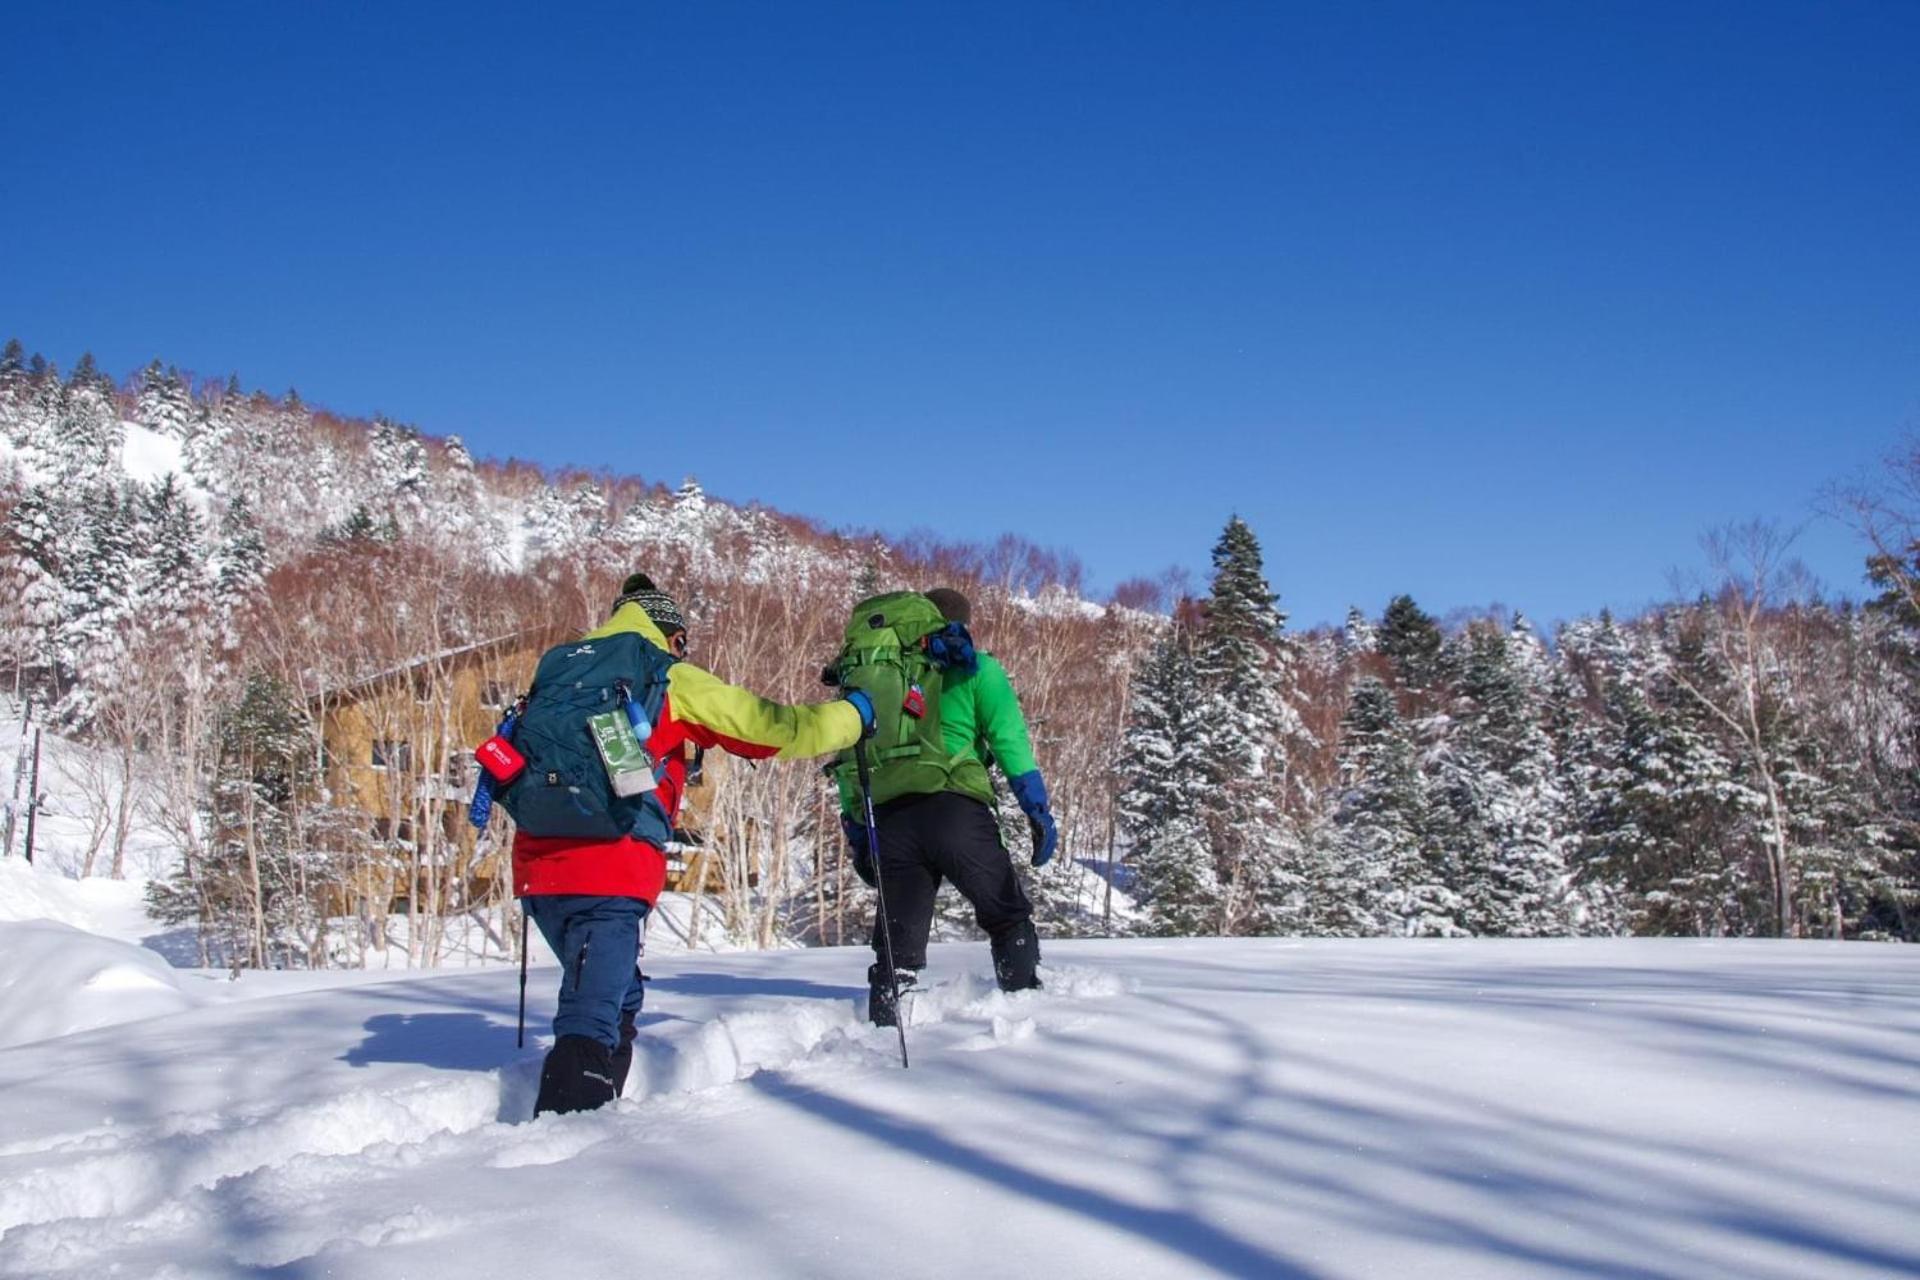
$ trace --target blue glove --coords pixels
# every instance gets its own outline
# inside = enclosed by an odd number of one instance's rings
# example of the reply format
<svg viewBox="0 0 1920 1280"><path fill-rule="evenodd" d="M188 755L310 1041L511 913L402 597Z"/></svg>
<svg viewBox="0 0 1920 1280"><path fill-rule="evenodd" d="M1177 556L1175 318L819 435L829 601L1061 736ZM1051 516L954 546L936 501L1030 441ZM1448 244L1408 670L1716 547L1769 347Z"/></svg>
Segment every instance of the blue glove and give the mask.
<svg viewBox="0 0 1920 1280"><path fill-rule="evenodd" d="M875 707L870 697L864 690L854 689L846 692L843 696L859 713L862 725L862 737L872 737L877 729Z"/></svg>
<svg viewBox="0 0 1920 1280"><path fill-rule="evenodd" d="M1048 793L1043 779L1038 769L1008 780L1015 796L1028 820L1033 847L1031 865L1037 868L1045 865L1055 853L1058 842L1057 826L1050 812Z"/></svg>
<svg viewBox="0 0 1920 1280"><path fill-rule="evenodd" d="M852 853L852 866L862 881L870 887L877 887L877 878L872 858L873 845L868 828L849 814L841 814L841 823Z"/></svg>
<svg viewBox="0 0 1920 1280"><path fill-rule="evenodd" d="M1036 868L1044 867L1054 855L1058 842L1057 827L1051 813L1043 813L1037 818L1029 817L1029 827L1033 850L1031 857L1031 865Z"/></svg>

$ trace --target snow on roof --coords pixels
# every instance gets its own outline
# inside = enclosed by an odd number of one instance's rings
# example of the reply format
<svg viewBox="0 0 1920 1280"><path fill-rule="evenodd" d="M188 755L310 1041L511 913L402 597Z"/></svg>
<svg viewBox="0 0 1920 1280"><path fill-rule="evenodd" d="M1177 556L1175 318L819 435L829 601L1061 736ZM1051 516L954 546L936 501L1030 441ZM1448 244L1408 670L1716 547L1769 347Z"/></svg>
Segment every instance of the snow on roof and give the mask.
<svg viewBox="0 0 1920 1280"><path fill-rule="evenodd" d="M425 654L349 682L326 688L308 699L309 704L347 699L360 696L378 687L422 669L433 667L465 657L559 635L565 630L555 624L541 624L514 632L448 648L435 653Z"/></svg>

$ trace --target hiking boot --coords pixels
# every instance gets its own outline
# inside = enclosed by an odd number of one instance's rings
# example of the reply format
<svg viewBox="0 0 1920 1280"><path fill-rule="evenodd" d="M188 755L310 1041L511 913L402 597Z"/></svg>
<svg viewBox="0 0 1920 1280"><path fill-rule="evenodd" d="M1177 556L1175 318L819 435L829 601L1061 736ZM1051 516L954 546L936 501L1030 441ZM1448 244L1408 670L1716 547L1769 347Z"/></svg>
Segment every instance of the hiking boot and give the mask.
<svg viewBox="0 0 1920 1280"><path fill-rule="evenodd" d="M1031 920L1026 920L994 938L990 942L996 980L1001 990L1009 992L1038 988L1042 985L1037 973L1040 951L1039 940Z"/></svg>
<svg viewBox="0 0 1920 1280"><path fill-rule="evenodd" d="M611 1050L603 1043L589 1036L566 1035L560 1037L544 1059L534 1114L567 1113L597 1109L613 1101L618 1094Z"/></svg>
<svg viewBox="0 0 1920 1280"><path fill-rule="evenodd" d="M883 966L877 962L869 967L869 1001L868 1016L872 1024L879 1027L894 1027L898 1020L899 998L910 990L917 981L918 971L910 969L895 969L896 986L892 989L888 988Z"/></svg>

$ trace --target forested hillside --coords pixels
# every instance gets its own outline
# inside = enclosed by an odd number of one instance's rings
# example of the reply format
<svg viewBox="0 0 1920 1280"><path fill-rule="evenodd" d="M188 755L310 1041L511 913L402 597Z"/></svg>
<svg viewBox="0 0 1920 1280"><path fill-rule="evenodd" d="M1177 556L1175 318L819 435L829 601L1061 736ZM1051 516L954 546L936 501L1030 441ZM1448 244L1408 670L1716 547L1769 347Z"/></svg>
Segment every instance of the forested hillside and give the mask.
<svg viewBox="0 0 1920 1280"><path fill-rule="evenodd" d="M1065 856L1030 879L1050 932L1558 935L1580 933L1916 935L1915 620L1896 561L1879 563L1890 595L1874 608L1831 607L1794 580L1776 539L1758 527L1726 538L1708 591L1641 617L1577 619L1545 638L1519 617L1483 617L1444 627L1407 597L1355 612L1342 632L1290 632L1276 598L1292 548L1266 557L1252 528L1227 520L1206 594L1186 600L1135 582L1104 604L1084 599L1072 559L1010 538L985 548L830 532L800 517L712 500L695 485L474 459L458 438L432 439L394 421L352 421L229 381L199 384L157 363L119 385L85 359L65 374L12 343L0 357L5 536L0 651L10 685L120 770L98 867L115 871L134 820L168 833L179 861L154 898L234 963L339 963L389 924L385 895L354 894L368 865L402 868L409 955L434 963L447 919L468 918L510 943L507 904L452 863L491 855L501 830L469 849L429 819L446 790L470 775L452 748L395 762L419 821L375 823L328 791L320 723L335 693L508 638L598 622L622 575L642 568L680 595L693 618L693 659L776 697L812 701L850 603L868 591L952 583L975 594L978 638L1007 662L1024 698L1061 823ZM741 943L864 937L865 892L849 873L817 765L773 763L726 774L713 813L728 932ZM1024 823L1007 822L1011 846L1024 855Z"/></svg>

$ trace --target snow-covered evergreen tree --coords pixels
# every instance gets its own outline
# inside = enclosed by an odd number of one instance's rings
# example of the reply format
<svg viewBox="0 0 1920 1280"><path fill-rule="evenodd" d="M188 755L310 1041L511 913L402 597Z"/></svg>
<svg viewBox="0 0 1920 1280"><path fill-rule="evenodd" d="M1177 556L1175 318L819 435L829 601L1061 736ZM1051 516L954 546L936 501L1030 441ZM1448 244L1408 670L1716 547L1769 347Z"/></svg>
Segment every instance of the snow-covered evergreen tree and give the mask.
<svg viewBox="0 0 1920 1280"><path fill-rule="evenodd" d="M72 723L86 725L126 677L127 640L140 603L136 594L141 511L137 490L130 485L118 489L103 485L86 492L81 508L85 532L83 550L68 562L61 579L64 592L55 656L71 676L60 713Z"/></svg>
<svg viewBox="0 0 1920 1280"><path fill-rule="evenodd" d="M76 389L90 390L110 399L115 391L113 381L99 368L92 351L83 352L70 374L67 383L69 391Z"/></svg>
<svg viewBox="0 0 1920 1280"><path fill-rule="evenodd" d="M1356 604L1349 607L1341 635L1341 649L1346 655L1356 658L1377 652L1379 640L1378 628Z"/></svg>
<svg viewBox="0 0 1920 1280"><path fill-rule="evenodd" d="M384 502L386 510L403 523L418 512L427 496L429 477L426 449L416 429L377 417L370 438L370 467L376 492Z"/></svg>
<svg viewBox="0 0 1920 1280"><path fill-rule="evenodd" d="M240 493L235 474L228 470L230 450L239 436L244 397L236 378L231 378L223 391L198 403L183 445L183 463L190 477L207 492L222 495Z"/></svg>
<svg viewBox="0 0 1920 1280"><path fill-rule="evenodd" d="M1463 636L1456 665L1461 674L1453 726L1435 756L1433 784L1439 839L1455 872L1455 887L1461 899L1460 926L1479 936L1539 936L1570 932L1566 870L1558 830L1563 808L1551 742L1542 723L1541 690L1533 683L1527 660L1515 654L1535 644L1529 631L1503 634L1490 626L1475 626Z"/></svg>
<svg viewBox="0 0 1920 1280"><path fill-rule="evenodd" d="M1123 787L1119 808L1122 831L1130 844L1139 844L1175 816L1197 814L1204 775L1203 744L1197 731L1202 699L1191 652L1192 636L1182 624L1175 622L1163 632L1134 673L1130 692L1129 719L1123 738L1121 764Z"/></svg>
<svg viewBox="0 0 1920 1280"><path fill-rule="evenodd" d="M164 368L156 358L142 371L136 402L136 418L141 425L172 439L184 442L191 436L196 414L189 389L177 368Z"/></svg>
<svg viewBox="0 0 1920 1280"><path fill-rule="evenodd" d="M236 495L229 500L220 522L214 560L215 569L211 605L224 642L228 647L239 642L234 623L238 612L263 589L268 560L266 544L250 507L242 497Z"/></svg>
<svg viewBox="0 0 1920 1280"><path fill-rule="evenodd" d="M1452 923L1460 908L1456 897L1428 867L1423 848L1428 821L1425 793L1410 729L1398 711L1392 690L1379 678L1367 675L1355 681L1343 720L1339 764L1340 787L1326 861L1327 875L1314 892L1317 931L1337 936L1450 934L1459 931Z"/></svg>
<svg viewBox="0 0 1920 1280"><path fill-rule="evenodd" d="M1155 831L1150 843L1138 850L1129 861L1134 873L1132 885L1136 898L1146 907L1149 932L1162 936L1190 936L1219 934L1224 890L1215 872L1215 856L1205 825L1197 816L1175 815Z"/></svg>
<svg viewBox="0 0 1920 1280"><path fill-rule="evenodd" d="M1730 828L1744 823L1743 811L1752 796L1734 780L1734 769L1696 719L1681 710L1658 707L1636 689L1620 688L1610 691L1607 708L1613 728L1607 751L1612 767L1600 776L1594 812L1584 844L1605 880L1622 888L1635 932L1716 936L1743 931L1737 867L1723 855Z"/></svg>
<svg viewBox="0 0 1920 1280"><path fill-rule="evenodd" d="M1134 876L1136 894L1149 913L1152 928L1162 932L1179 932L1174 923L1217 918L1221 894L1212 850L1201 824L1202 798L1206 784L1205 741L1200 731L1202 692L1194 664L1191 632L1178 620L1166 628L1134 673L1120 760L1122 788L1118 806L1120 835L1128 850L1126 861ZM1198 858L1199 866L1173 865Z"/></svg>
<svg viewBox="0 0 1920 1280"><path fill-rule="evenodd" d="M67 600L61 576L66 561L82 551L72 505L56 489L32 484L21 493L8 512L5 529L3 569L0 591L7 621L6 650L19 671L52 669L56 660L59 629Z"/></svg>
<svg viewBox="0 0 1920 1280"><path fill-rule="evenodd" d="M441 445L442 465L431 479L432 506L438 518L440 533L452 535L474 523L481 515L482 491L475 461L462 438L455 434L447 438Z"/></svg>
<svg viewBox="0 0 1920 1280"><path fill-rule="evenodd" d="M1283 632L1285 620L1265 575L1262 551L1252 529L1236 516L1230 519L1212 552L1213 581L1194 649L1202 700L1197 729L1205 749L1206 800L1202 810L1224 895L1218 931L1272 933L1298 930L1304 909L1305 878L1297 832L1288 829L1296 794L1291 753L1305 744L1305 729L1290 699L1294 689L1295 648Z"/></svg>
<svg viewBox="0 0 1920 1280"><path fill-rule="evenodd" d="M1404 594L1396 597L1389 603L1374 637L1375 649L1391 662L1396 676L1402 685L1414 690L1432 690L1440 688L1444 681L1444 636L1437 622L1420 608L1411 597Z"/></svg>
<svg viewBox="0 0 1920 1280"><path fill-rule="evenodd" d="M1259 545L1250 527L1234 516L1214 547L1212 588L1196 644L1195 661L1204 690L1209 779L1216 787L1237 784L1250 777L1274 777L1284 772L1287 739L1298 732L1298 718L1286 701L1291 653L1280 641L1284 619L1266 579Z"/></svg>
<svg viewBox="0 0 1920 1280"><path fill-rule="evenodd" d="M28 380L25 351L18 338L11 338L0 351L0 437L17 448L24 442L23 420L29 408Z"/></svg>
<svg viewBox="0 0 1920 1280"><path fill-rule="evenodd" d="M145 544L140 550L135 593L143 629L192 635L197 622L208 606L212 583L207 574L209 549L205 541L202 518L192 502L182 492L176 477L168 475L143 496L141 521Z"/></svg>
<svg viewBox="0 0 1920 1280"><path fill-rule="evenodd" d="M58 426L50 446L54 482L68 488L92 488L117 484L124 429L115 404L113 386L93 365L90 357L85 357L70 376L60 397Z"/></svg>

